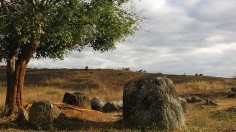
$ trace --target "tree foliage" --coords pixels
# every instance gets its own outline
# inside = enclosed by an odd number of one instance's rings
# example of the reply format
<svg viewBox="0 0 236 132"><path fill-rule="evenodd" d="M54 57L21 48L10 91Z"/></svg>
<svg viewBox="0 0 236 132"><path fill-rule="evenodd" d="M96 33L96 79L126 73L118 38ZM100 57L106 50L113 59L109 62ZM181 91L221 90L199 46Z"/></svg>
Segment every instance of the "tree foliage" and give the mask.
<svg viewBox="0 0 236 132"><path fill-rule="evenodd" d="M10 54L14 54L16 58L25 52L24 48L32 44L34 40L38 42L36 50L32 57L39 59L40 58L62 59L64 55L73 50L81 51L86 46L92 47L94 50L105 51L115 48L115 42L119 41L131 34L138 29L138 22L141 20L136 11L130 8L128 9L123 8L123 5L129 1L127 0L2 0L0 6L0 58L7 60Z"/></svg>
<svg viewBox="0 0 236 132"><path fill-rule="evenodd" d="M22 95L23 90L25 73L29 62L32 57L38 59L42 58L61 59L68 53L73 50L81 51L86 46L92 47L94 50L105 51L115 48L115 43L121 40L127 36L134 33L138 28L139 17L133 8L125 9L123 5L129 1L127 0L1 0L0 7L0 60L4 59L7 63L6 74L7 72L7 90L5 107L0 116L10 116L18 113L19 108L23 106Z"/></svg>

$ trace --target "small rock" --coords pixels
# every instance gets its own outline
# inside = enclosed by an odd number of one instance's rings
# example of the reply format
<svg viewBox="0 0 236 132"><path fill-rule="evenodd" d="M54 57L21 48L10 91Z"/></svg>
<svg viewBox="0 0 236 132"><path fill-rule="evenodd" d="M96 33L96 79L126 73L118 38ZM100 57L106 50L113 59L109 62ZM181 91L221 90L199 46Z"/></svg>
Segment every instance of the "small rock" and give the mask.
<svg viewBox="0 0 236 132"><path fill-rule="evenodd" d="M122 111L123 105L123 101L118 101L120 102L116 101L108 101L110 102L106 102L106 104L104 106L102 111L108 113L113 112L117 112Z"/></svg>
<svg viewBox="0 0 236 132"><path fill-rule="evenodd" d="M189 97L185 100L189 103L195 103L203 101L199 98L200 97L195 96L191 97Z"/></svg>
<svg viewBox="0 0 236 132"><path fill-rule="evenodd" d="M228 98L232 98L236 97L236 92L229 92L227 96Z"/></svg>
<svg viewBox="0 0 236 132"><path fill-rule="evenodd" d="M205 100L205 101L204 105L213 106L217 106L217 104L208 98Z"/></svg>
<svg viewBox="0 0 236 132"><path fill-rule="evenodd" d="M117 102L118 104L121 108L122 110L123 106L123 101L119 101Z"/></svg>
<svg viewBox="0 0 236 132"><path fill-rule="evenodd" d="M232 92L236 92L236 87L234 87L232 88L231 89Z"/></svg>
<svg viewBox="0 0 236 132"><path fill-rule="evenodd" d="M63 102L64 103L68 104L73 105L87 109L91 109L91 107L89 99L84 93L74 92L76 93L70 93L66 92L64 95Z"/></svg>
<svg viewBox="0 0 236 132"><path fill-rule="evenodd" d="M186 113L187 113L188 109L187 111L187 101L184 99L180 97L179 98L180 102L183 109L183 112Z"/></svg>
<svg viewBox="0 0 236 132"><path fill-rule="evenodd" d="M106 100L101 99L103 98L97 97L92 99L91 98L90 102L92 110L102 111L103 108L106 102L104 101Z"/></svg>

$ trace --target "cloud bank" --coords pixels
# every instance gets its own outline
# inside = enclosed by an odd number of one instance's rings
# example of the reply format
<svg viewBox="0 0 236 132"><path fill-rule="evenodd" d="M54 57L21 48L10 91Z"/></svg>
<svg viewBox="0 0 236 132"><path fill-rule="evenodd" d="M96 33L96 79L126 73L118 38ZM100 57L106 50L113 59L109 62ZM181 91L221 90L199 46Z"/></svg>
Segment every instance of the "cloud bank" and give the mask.
<svg viewBox="0 0 236 132"><path fill-rule="evenodd" d="M94 52L90 49L86 48L81 52L73 52L62 61L42 60L32 60L29 65L31 67L35 67L42 68L46 67L51 68L60 68L64 67L71 68L83 68L87 66L91 68L115 68L128 67L132 70L138 70L143 69L149 72L159 72L173 74L190 74L201 73L205 75L216 76L232 77L236 75L236 22L236 0L141 0L143 1L133 0L138 10L143 10L143 17L148 18L142 25L142 29L139 31L132 37L127 38L125 42L118 42L116 50L103 53L98 52Z"/></svg>

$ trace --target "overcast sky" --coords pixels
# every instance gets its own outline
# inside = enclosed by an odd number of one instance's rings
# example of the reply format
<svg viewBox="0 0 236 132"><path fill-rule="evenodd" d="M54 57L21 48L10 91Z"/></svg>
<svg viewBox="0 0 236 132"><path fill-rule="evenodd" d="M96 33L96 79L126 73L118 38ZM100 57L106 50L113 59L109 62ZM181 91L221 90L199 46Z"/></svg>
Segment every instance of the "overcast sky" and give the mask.
<svg viewBox="0 0 236 132"><path fill-rule="evenodd" d="M128 67L134 71L142 69L147 71L155 73L159 72L171 74L190 74L201 73L205 75L231 77L236 76L236 0L140 0L134 0L138 10L144 10L142 15L149 19L142 24L143 29L139 31L132 37L127 38L125 42L117 43L117 47L116 50L103 53L98 52L94 52L90 49L86 49L81 52L74 52L66 57L63 61L41 60L32 60L29 65L31 67L37 67L42 68L46 67L51 68L59 68L63 67L72 68L83 68L87 66L90 68L116 68Z"/></svg>

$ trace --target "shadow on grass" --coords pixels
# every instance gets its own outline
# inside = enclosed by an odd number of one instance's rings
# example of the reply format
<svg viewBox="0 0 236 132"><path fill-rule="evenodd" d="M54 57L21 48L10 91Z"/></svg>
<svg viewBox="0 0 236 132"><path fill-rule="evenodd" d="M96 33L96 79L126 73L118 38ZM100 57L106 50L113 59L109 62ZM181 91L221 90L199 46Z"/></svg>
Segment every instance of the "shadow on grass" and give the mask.
<svg viewBox="0 0 236 132"><path fill-rule="evenodd" d="M60 125L56 128L59 130L75 131L76 130L90 130L97 131L101 130L116 129L120 130L124 129L124 125L123 125L122 121L109 122L97 122L86 120L84 120L76 118L70 118L65 121L65 124L58 124Z"/></svg>
<svg viewBox="0 0 236 132"><path fill-rule="evenodd" d="M55 128L57 129L55 130L64 131L93 131L115 131L113 132L122 131L120 132L127 131L133 131L137 132L146 131L156 131L158 130L154 127L142 127L142 128L136 125L131 122L125 122L121 119L116 121L110 122L97 122L86 120L75 118L70 118L65 120L66 121L64 125L64 122L62 126L62 124L57 125L59 126Z"/></svg>
<svg viewBox="0 0 236 132"><path fill-rule="evenodd" d="M29 130L31 129L28 124L16 123L18 122L13 121L9 121L9 119L0 118L0 131L7 131L7 130L11 131L15 131L22 130L22 131Z"/></svg>
<svg viewBox="0 0 236 132"><path fill-rule="evenodd" d="M121 120L110 122L97 122L86 120L75 118L69 118L65 119L62 121L56 122L53 126L53 128L47 129L40 129L33 126L31 126L27 123L23 123L19 122L11 121L0 118L0 131L9 131L7 130L16 131L31 131L35 130L58 131L107 131L111 130L122 131L130 129L134 129L136 128L127 125Z"/></svg>

